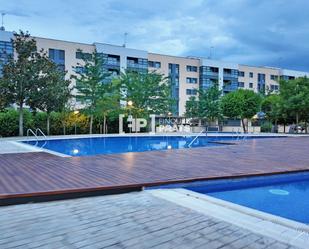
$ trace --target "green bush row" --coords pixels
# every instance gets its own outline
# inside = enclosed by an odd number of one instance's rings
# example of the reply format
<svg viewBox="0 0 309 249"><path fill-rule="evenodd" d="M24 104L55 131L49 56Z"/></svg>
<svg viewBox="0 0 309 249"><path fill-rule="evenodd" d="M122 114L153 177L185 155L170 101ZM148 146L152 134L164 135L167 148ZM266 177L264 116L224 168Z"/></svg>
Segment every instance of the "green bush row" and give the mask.
<svg viewBox="0 0 309 249"><path fill-rule="evenodd" d="M86 115L82 114L75 115L72 113L65 114L56 112L52 112L50 116L50 135L64 135L75 134L75 125L76 127L76 134L85 134L89 133L89 119ZM13 109L8 109L0 112L0 136L5 137L14 136L18 136L19 126L19 114L17 110ZM24 110L23 114L24 122L24 135L29 128L32 129L40 128L47 135L46 125L47 127L47 113L42 112L33 113L28 110ZM107 119L109 133L118 132L118 122L114 120ZM94 119L93 133L100 133L102 129L99 128L101 124L99 120Z"/></svg>

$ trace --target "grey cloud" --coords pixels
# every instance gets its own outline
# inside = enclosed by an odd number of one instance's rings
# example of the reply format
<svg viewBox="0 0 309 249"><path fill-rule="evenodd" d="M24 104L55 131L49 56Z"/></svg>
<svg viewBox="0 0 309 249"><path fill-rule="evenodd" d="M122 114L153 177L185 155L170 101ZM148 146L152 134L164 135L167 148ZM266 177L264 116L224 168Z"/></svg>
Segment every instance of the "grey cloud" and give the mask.
<svg viewBox="0 0 309 249"><path fill-rule="evenodd" d="M214 57L244 64L278 66L282 66L293 69L309 70L309 62L307 58L309 53L309 17L306 12L309 7L309 1L305 0L219 0L149 0L145 1L135 0L126 1L120 0L91 0L85 1L79 0L55 1L40 0L14 0L8 1L0 0L1 9L8 10L15 10L19 16L15 18L8 18L8 24L11 29L17 30L21 27L25 27L35 35L39 35L67 40L74 40L91 43L95 41L118 44L123 44L123 32L128 32L128 46L135 48L145 49L153 52L184 56L189 55L208 57L210 48L214 46Z"/></svg>

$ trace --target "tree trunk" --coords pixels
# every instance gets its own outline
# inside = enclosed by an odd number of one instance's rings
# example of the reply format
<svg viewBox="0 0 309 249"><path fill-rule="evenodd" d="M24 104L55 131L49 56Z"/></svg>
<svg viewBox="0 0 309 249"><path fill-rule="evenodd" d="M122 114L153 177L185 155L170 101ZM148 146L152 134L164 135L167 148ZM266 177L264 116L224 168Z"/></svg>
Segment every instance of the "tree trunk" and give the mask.
<svg viewBox="0 0 309 249"><path fill-rule="evenodd" d="M298 127L299 119L299 115L300 114L296 113L296 133L298 133Z"/></svg>
<svg viewBox="0 0 309 249"><path fill-rule="evenodd" d="M46 129L47 131L47 135L50 135L50 113L47 113L47 125Z"/></svg>
<svg viewBox="0 0 309 249"><path fill-rule="evenodd" d="M19 105L19 136L23 136L23 104L22 101Z"/></svg>
<svg viewBox="0 0 309 249"><path fill-rule="evenodd" d="M106 115L104 115L103 126L103 131L105 135L106 133Z"/></svg>
<svg viewBox="0 0 309 249"><path fill-rule="evenodd" d="M66 127L64 123L63 128L63 135L66 135Z"/></svg>
<svg viewBox="0 0 309 249"><path fill-rule="evenodd" d="M91 114L90 117L90 121L89 134L92 134L93 126L93 114Z"/></svg>
<svg viewBox="0 0 309 249"><path fill-rule="evenodd" d="M298 127L299 119L299 115L300 114L296 113L296 124Z"/></svg>
<svg viewBox="0 0 309 249"><path fill-rule="evenodd" d="M245 119L241 119L242 124L244 133L246 133L246 126L244 120Z"/></svg>
<svg viewBox="0 0 309 249"><path fill-rule="evenodd" d="M286 133L286 124L284 122L284 133Z"/></svg>

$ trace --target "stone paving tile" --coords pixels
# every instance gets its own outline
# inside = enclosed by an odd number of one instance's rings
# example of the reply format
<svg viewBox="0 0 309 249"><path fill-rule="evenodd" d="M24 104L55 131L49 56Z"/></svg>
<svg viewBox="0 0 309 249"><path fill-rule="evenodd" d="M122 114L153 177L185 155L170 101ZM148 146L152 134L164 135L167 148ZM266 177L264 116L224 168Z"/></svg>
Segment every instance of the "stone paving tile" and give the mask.
<svg viewBox="0 0 309 249"><path fill-rule="evenodd" d="M151 248L156 249L175 248L179 249L186 248L202 248L211 249L220 248L225 249L229 248L276 249L284 249L293 248L285 244L213 218L155 197L146 192L77 199L71 200L0 207L0 249L18 248L22 249L33 248L48 248L52 249L65 248L75 249L82 248L88 249L105 248L113 249L136 248L146 249Z"/></svg>

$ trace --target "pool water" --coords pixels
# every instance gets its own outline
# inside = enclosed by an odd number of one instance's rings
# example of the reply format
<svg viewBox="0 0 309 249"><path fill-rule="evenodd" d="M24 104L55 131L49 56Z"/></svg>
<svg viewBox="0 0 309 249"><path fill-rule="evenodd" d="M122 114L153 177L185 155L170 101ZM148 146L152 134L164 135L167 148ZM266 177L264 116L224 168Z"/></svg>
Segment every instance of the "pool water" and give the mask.
<svg viewBox="0 0 309 249"><path fill-rule="evenodd" d="M201 193L227 201L251 208L307 224L309 224L309 173L300 173L293 175L283 175L267 177L251 178L230 181L228 180L210 183L200 183L193 186L187 186L186 189Z"/></svg>
<svg viewBox="0 0 309 249"><path fill-rule="evenodd" d="M190 143L196 137L190 136L129 136L127 137L109 137L89 138L67 139L60 139L41 141L36 145L40 147L68 155L73 156L82 156L102 154L109 154L133 152L139 152L157 150L188 148ZM195 140L191 147L208 147L221 146L225 144L216 143L220 140L232 140L232 137L216 138L200 137ZM35 145L37 141L25 141L24 143Z"/></svg>

